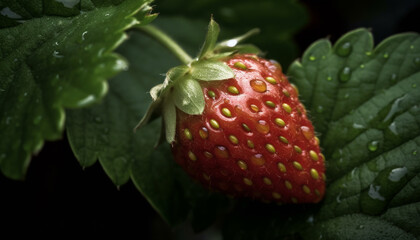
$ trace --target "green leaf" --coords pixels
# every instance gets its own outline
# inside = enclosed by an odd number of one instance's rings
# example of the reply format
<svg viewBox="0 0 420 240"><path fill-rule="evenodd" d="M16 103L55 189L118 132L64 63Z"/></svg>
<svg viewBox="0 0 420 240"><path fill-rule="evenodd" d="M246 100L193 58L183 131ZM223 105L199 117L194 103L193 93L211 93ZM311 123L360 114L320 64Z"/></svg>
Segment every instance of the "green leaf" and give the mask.
<svg viewBox="0 0 420 240"><path fill-rule="evenodd" d="M207 61L200 61L192 64L191 69L191 75L195 80L211 81L224 80L232 78L235 76L233 70L223 62Z"/></svg>
<svg viewBox="0 0 420 240"><path fill-rule="evenodd" d="M37 152L42 148L44 140L56 140L62 136L65 118L64 109L84 107L96 102L104 96L108 88L106 80L128 67L125 60L112 51L126 39L125 30L137 22L132 16L149 1L127 0L114 5L108 2L101 4L73 2L45 1L37 0L23 5L15 1L2 1L1 6L10 13L1 16L0 23L0 43L0 130L2 137L0 144L0 170L7 176L14 179L22 179L30 162L31 155Z"/></svg>
<svg viewBox="0 0 420 240"><path fill-rule="evenodd" d="M182 111L188 114L193 115L201 114L204 110L205 103L204 98L203 91L200 84L196 80L186 77L177 82L174 86L173 94L173 100L176 106Z"/></svg>
<svg viewBox="0 0 420 240"><path fill-rule="evenodd" d="M320 134L321 146L326 157L327 177L328 183L325 198L320 204L312 205L269 207L239 205L227 221L228 223L224 230L227 240L239 235L241 239L272 239L292 238L315 239L418 239L420 235L418 224L420 220L420 163L419 159L420 147L420 35L416 33L399 34L386 39L374 49L372 34L365 29L357 29L342 36L333 46L328 40L320 40L311 45L304 53L301 60L294 61L287 73L291 81L299 87L300 98L307 108L316 129ZM254 214L252 221L242 221L249 218ZM239 229L250 229L243 232Z"/></svg>
<svg viewBox="0 0 420 240"><path fill-rule="evenodd" d="M76 157L83 167L91 166L98 160L111 180L118 186L124 184L130 179L158 213L169 223L173 225L185 220L192 208L191 216L207 216L205 221L200 219L197 228L204 228L213 222L217 215L215 209L219 209L224 197L220 196L217 201L213 202L204 201L206 197L217 198L192 181L176 163L172 158L168 144L162 144L155 150L155 143L159 140L161 130L160 119L149 123L146 127L141 128L134 135L132 128L146 111L152 100L148 93L150 88L162 82L166 78L161 74L179 64L176 57L172 56L170 52L153 39L140 32L132 32L128 41L124 43L118 51L131 63L128 71L123 72L110 81L110 91L101 103L88 108L75 110L68 110L67 131L69 140ZM200 38L184 38L188 32L200 33L205 28L206 22L191 22L184 19L159 17L154 23L161 29L173 30L172 35L191 52L197 49L200 43Z"/></svg>
<svg viewBox="0 0 420 240"><path fill-rule="evenodd" d="M208 26L208 30L206 36L205 41L202 47L198 56L199 60L200 59L206 56L207 53L213 50L216 44L220 29L218 24L211 18L210 22Z"/></svg>

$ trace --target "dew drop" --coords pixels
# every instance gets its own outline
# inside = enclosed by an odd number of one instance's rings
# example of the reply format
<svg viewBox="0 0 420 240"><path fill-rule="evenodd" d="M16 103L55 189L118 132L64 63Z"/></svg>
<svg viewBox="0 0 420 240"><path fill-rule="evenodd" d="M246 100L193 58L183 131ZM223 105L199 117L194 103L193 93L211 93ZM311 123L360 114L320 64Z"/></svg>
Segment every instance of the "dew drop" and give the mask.
<svg viewBox="0 0 420 240"><path fill-rule="evenodd" d="M54 50L52 55L56 58L62 58L65 56L61 55L60 54L58 51Z"/></svg>
<svg viewBox="0 0 420 240"><path fill-rule="evenodd" d="M217 146L214 150L214 155L215 153L216 157L221 158L228 158L229 156L229 152L226 147L222 146Z"/></svg>
<svg viewBox="0 0 420 240"><path fill-rule="evenodd" d="M267 88L267 86L264 81L259 80L255 79L250 81L250 84L253 90L257 92L262 93L266 92Z"/></svg>
<svg viewBox="0 0 420 240"><path fill-rule="evenodd" d="M86 35L88 32L89 31L85 31L82 33L82 37L81 35L83 42L85 40L86 36Z"/></svg>
<svg viewBox="0 0 420 240"><path fill-rule="evenodd" d="M337 50L337 54L340 56L344 57L348 56L351 52L352 48L352 46L350 42L346 42L342 44Z"/></svg>
<svg viewBox="0 0 420 240"><path fill-rule="evenodd" d="M315 61L316 59L316 57L312 55L310 56L309 57L310 62L311 61Z"/></svg>
<svg viewBox="0 0 420 240"><path fill-rule="evenodd" d="M349 67L344 67L341 71L339 75L339 78L341 82L346 82L350 80L351 74L351 68Z"/></svg>
<svg viewBox="0 0 420 240"><path fill-rule="evenodd" d="M369 151L374 152L378 149L379 141L371 141L368 145L368 149Z"/></svg>
<svg viewBox="0 0 420 240"><path fill-rule="evenodd" d="M256 154L252 156L251 155L251 160L252 164L256 165L257 166L261 166L265 164L265 160L262 154Z"/></svg>
<svg viewBox="0 0 420 240"><path fill-rule="evenodd" d="M263 134L267 134L270 130L270 128L267 122L263 120L259 120L257 125L256 128L257 131Z"/></svg>
<svg viewBox="0 0 420 240"><path fill-rule="evenodd" d="M393 182L398 182L406 175L408 171L406 167L401 167L403 168L396 168L392 169L388 176L388 179Z"/></svg>

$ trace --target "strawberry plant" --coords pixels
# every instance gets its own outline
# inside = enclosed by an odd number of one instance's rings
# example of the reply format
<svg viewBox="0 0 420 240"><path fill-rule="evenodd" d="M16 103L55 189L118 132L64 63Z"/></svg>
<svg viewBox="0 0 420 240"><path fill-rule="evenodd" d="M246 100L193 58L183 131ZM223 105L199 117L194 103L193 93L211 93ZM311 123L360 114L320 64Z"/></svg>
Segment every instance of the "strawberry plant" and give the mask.
<svg viewBox="0 0 420 240"><path fill-rule="evenodd" d="M419 221L420 121L420 38L417 32L399 33L374 43L375 29L355 28L334 40L313 38L300 58L290 57L297 48L290 35L303 26L306 16L302 6L292 1L263 1L253 17L245 18L255 6L252 1L231 2L223 7L218 1L190 4L187 9L166 1L156 2L156 9L163 9L159 17L153 12L151 2L136 0L114 1L35 1L27 2L0 0L0 134L0 158L1 182L30 182L31 162L33 155L44 153L43 144L65 138L81 166L87 170L99 165L115 186L122 189L132 183L164 223L156 224L161 229L173 229L171 236L186 239L196 236L232 239L417 239L420 235ZM270 20L283 8L290 10L278 15L296 24L270 24ZM209 17L213 13L220 26L212 20L208 23L199 17L198 8ZM108 220L108 205L94 213ZM191 16L194 20L172 16L175 12ZM184 228L194 231L188 238ZM245 32L255 27L260 27L260 34L253 30ZM276 56L280 64L269 60ZM258 19L265 24L254 26ZM9 224L19 225L20 219ZM159 229L152 238L158 238Z"/></svg>

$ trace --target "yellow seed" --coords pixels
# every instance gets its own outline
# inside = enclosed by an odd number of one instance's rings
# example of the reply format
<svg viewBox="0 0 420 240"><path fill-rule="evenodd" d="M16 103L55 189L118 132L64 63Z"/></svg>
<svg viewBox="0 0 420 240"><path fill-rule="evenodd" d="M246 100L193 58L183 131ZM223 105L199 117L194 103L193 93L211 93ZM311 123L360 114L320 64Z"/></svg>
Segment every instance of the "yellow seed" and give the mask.
<svg viewBox="0 0 420 240"><path fill-rule="evenodd" d="M272 185L272 182L269 178L265 177L264 176L263 181L266 185Z"/></svg>
<svg viewBox="0 0 420 240"><path fill-rule="evenodd" d="M187 127L185 130L184 128L184 133L185 137L189 140L192 140L192 135L189 129Z"/></svg>
<svg viewBox="0 0 420 240"><path fill-rule="evenodd" d="M265 148L271 153L275 153L276 151L275 147L271 144L266 144Z"/></svg>
<svg viewBox="0 0 420 240"><path fill-rule="evenodd" d="M202 139L207 139L208 137L208 129L204 127L203 127L199 130L199 134Z"/></svg>
<svg viewBox="0 0 420 240"><path fill-rule="evenodd" d="M325 182L326 180L326 176L323 172L321 175L322 175L322 178Z"/></svg>
<svg viewBox="0 0 420 240"><path fill-rule="evenodd" d="M215 119L211 119L210 121L210 125L215 129L219 129L220 128L219 124Z"/></svg>
<svg viewBox="0 0 420 240"><path fill-rule="evenodd" d="M302 153L302 150L299 146L295 145L294 148L295 151L300 154Z"/></svg>
<svg viewBox="0 0 420 240"><path fill-rule="evenodd" d="M319 138L315 136L314 138L315 138L317 145L321 144L320 143L320 139Z"/></svg>
<svg viewBox="0 0 420 240"><path fill-rule="evenodd" d="M271 108L275 108L276 106L274 102L270 101L266 101L265 104L267 106Z"/></svg>
<svg viewBox="0 0 420 240"><path fill-rule="evenodd" d="M311 192L310 188L306 185L304 185L303 184L302 189L306 194L310 194Z"/></svg>
<svg viewBox="0 0 420 240"><path fill-rule="evenodd" d="M250 132L251 131L249 127L244 123L243 122L242 127L245 131Z"/></svg>
<svg viewBox="0 0 420 240"><path fill-rule="evenodd" d="M310 170L310 173L313 179L317 180L318 178L319 180L319 174L317 170L313 168Z"/></svg>
<svg viewBox="0 0 420 240"><path fill-rule="evenodd" d="M285 184L286 188L290 190L291 188L292 190L292 184L288 181L286 179Z"/></svg>
<svg viewBox="0 0 420 240"><path fill-rule="evenodd" d="M274 199L280 199L281 197L281 195L279 193L275 192L273 192L272 195Z"/></svg>
<svg viewBox="0 0 420 240"><path fill-rule="evenodd" d="M291 200L293 203L298 203L298 200L294 197L292 197Z"/></svg>
<svg viewBox="0 0 420 240"><path fill-rule="evenodd" d="M189 160L196 161L197 159L194 153L190 151L188 153L188 157L191 159Z"/></svg>
<svg viewBox="0 0 420 240"><path fill-rule="evenodd" d="M234 65L235 67L245 70L247 69L246 65L242 62L238 61L239 62L235 62Z"/></svg>
<svg viewBox="0 0 420 240"><path fill-rule="evenodd" d="M325 157L321 152L320 154L322 161L325 161Z"/></svg>
<svg viewBox="0 0 420 240"><path fill-rule="evenodd" d="M290 93L285 89L282 91L283 93L286 97L290 97Z"/></svg>
<svg viewBox="0 0 420 240"><path fill-rule="evenodd" d="M295 84L291 84L291 85L294 89L297 95L299 94L299 91L296 85Z"/></svg>
<svg viewBox="0 0 420 240"><path fill-rule="evenodd" d="M229 139L231 143L236 145L237 143L238 145L238 138L236 136L232 135L231 136L230 134Z"/></svg>
<svg viewBox="0 0 420 240"><path fill-rule="evenodd" d="M250 148L254 148L254 144L251 140L247 140L247 146Z"/></svg>
<svg viewBox="0 0 420 240"><path fill-rule="evenodd" d="M265 80L272 84L277 84L277 81L272 77L268 77L264 78L267 79Z"/></svg>
<svg viewBox="0 0 420 240"><path fill-rule="evenodd" d="M204 151L204 155L208 158L212 158L213 156L213 154L207 151Z"/></svg>
<svg viewBox="0 0 420 240"><path fill-rule="evenodd" d="M286 168L284 164L279 162L277 165L280 171L282 172L286 172Z"/></svg>
<svg viewBox="0 0 420 240"><path fill-rule="evenodd" d="M320 193L318 189L315 189L314 191L317 196L320 196Z"/></svg>
<svg viewBox="0 0 420 240"><path fill-rule="evenodd" d="M243 181L246 185L251 186L253 184L252 180L251 180L248 178L243 178Z"/></svg>
<svg viewBox="0 0 420 240"><path fill-rule="evenodd" d="M209 97L214 99L216 96L215 92L210 90L207 92L207 94Z"/></svg>
<svg viewBox="0 0 420 240"><path fill-rule="evenodd" d="M231 112L228 108L222 108L222 113L224 116L229 118L232 117Z"/></svg>
<svg viewBox="0 0 420 240"><path fill-rule="evenodd" d="M287 103L283 103L282 106L284 110L288 113L291 113L292 109L291 108Z"/></svg>
<svg viewBox="0 0 420 240"><path fill-rule="evenodd" d="M310 150L309 154L312 160L317 161L318 161L318 156L316 152L312 150Z"/></svg>
<svg viewBox="0 0 420 240"><path fill-rule="evenodd" d="M239 160L237 163L237 165L238 165L240 169L245 170L247 169L247 164L243 161Z"/></svg>
<svg viewBox="0 0 420 240"><path fill-rule="evenodd" d="M276 117L275 122L278 126L283 127L285 126L285 124L284 120L280 119L282 118L277 118Z"/></svg>
<svg viewBox="0 0 420 240"><path fill-rule="evenodd" d="M234 86L230 86L229 85L228 90L231 94L238 95L239 94L239 90Z"/></svg>
<svg viewBox="0 0 420 240"><path fill-rule="evenodd" d="M294 167L298 170L303 170L302 166L299 162L295 161L292 162L294 163L292 163Z"/></svg>
<svg viewBox="0 0 420 240"><path fill-rule="evenodd" d="M281 136L279 136L279 140L284 143L287 144L289 143L287 139L285 137Z"/></svg>
<svg viewBox="0 0 420 240"><path fill-rule="evenodd" d="M250 107L252 111L257 112L259 111L259 107L253 104L251 104Z"/></svg>

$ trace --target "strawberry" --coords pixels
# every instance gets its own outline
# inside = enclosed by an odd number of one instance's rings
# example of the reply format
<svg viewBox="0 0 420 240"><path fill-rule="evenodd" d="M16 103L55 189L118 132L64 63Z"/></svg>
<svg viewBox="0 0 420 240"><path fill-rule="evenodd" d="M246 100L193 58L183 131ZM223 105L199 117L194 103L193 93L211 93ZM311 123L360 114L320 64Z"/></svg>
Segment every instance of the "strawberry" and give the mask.
<svg viewBox="0 0 420 240"><path fill-rule="evenodd" d="M154 101L146 115L140 123L142 125L149 120L151 115L157 111L162 111L166 136L166 140L170 143L175 160L191 177L199 181L206 187L236 197L247 197L268 202L289 203L301 203L320 202L325 191L324 157L320 151L319 141L314 132L314 128L307 116L305 108L299 100L297 90L282 72L281 66L277 63L257 56L258 49L248 45L244 46L235 44L252 33L215 45L219 26L211 20L206 40L198 58L185 65L179 66L170 70L164 83L150 90Z"/></svg>

